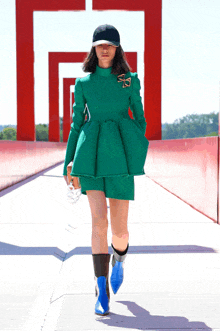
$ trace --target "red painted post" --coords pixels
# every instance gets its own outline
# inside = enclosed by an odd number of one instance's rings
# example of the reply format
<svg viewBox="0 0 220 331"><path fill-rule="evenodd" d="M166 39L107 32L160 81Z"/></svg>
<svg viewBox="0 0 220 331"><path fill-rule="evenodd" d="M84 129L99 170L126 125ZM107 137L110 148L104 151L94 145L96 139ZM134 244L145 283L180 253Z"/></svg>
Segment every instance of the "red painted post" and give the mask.
<svg viewBox="0 0 220 331"><path fill-rule="evenodd" d="M132 73L133 72L137 72L137 52L125 52L125 56L127 61L129 64L131 68ZM133 115L130 109L130 107L128 112L131 118L133 118ZM123 45L122 46L123 48Z"/></svg>
<svg viewBox="0 0 220 331"><path fill-rule="evenodd" d="M48 11L71 10L85 10L85 1L80 1L64 0L60 1L48 0L16 0L16 39L17 87L17 140L32 141L36 140L35 132L34 109L34 60L33 37L33 11ZM57 135L55 135L55 141L59 141ZM56 119L53 119L55 126L57 126Z"/></svg>
<svg viewBox="0 0 220 331"><path fill-rule="evenodd" d="M75 85L75 82L76 78L63 78L63 142L67 142L69 134L71 122L72 122L72 113L70 105L70 87L71 85Z"/></svg>
<svg viewBox="0 0 220 331"><path fill-rule="evenodd" d="M33 66L34 62L33 39L33 13L31 3L27 1L16 0L16 50L17 60L16 64L17 76L17 140L32 141L36 140L35 126L34 113L34 70Z"/></svg>

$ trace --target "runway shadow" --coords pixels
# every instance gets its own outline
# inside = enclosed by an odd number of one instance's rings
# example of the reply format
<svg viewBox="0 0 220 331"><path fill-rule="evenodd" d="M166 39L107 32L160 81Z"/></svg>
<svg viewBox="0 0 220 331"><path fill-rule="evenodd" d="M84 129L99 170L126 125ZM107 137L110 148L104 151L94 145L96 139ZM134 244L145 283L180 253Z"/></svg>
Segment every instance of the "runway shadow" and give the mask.
<svg viewBox="0 0 220 331"><path fill-rule="evenodd" d="M0 255L51 255L57 258L62 261L65 261L70 258L76 255L92 255L92 248L87 246L83 247L76 247L72 250L68 252L65 252L57 247L23 247L7 243L0 242ZM173 245L167 246L159 245L157 246L130 246L129 249L128 254L162 254L185 253L218 253L213 248L193 245ZM112 248L109 246L109 253L113 254Z"/></svg>
<svg viewBox="0 0 220 331"><path fill-rule="evenodd" d="M31 256L40 255L51 255L55 257L61 261L65 260L66 253L58 248L59 247L23 247L6 243L2 242L0 242L0 255L33 255Z"/></svg>
<svg viewBox="0 0 220 331"><path fill-rule="evenodd" d="M129 249L128 254L165 254L196 253L219 253L211 247L207 247L195 245L168 245L148 246L144 246L138 245L140 246L129 246ZM75 255L91 255L92 253L91 247L85 247L87 246L83 247L76 247L72 250L66 253L65 261ZM109 246L108 250L110 254L113 254L112 248L110 247Z"/></svg>
<svg viewBox="0 0 220 331"><path fill-rule="evenodd" d="M110 327L124 328L142 330L166 330L166 329L170 331L175 330L207 330L211 331L213 329L209 327L203 322L196 321L194 322L189 322L188 318L176 316L162 316L152 315L146 310L141 307L133 301L115 301L127 306L128 310L135 316L126 316L109 312L109 315L97 317L96 320L99 322L109 326Z"/></svg>

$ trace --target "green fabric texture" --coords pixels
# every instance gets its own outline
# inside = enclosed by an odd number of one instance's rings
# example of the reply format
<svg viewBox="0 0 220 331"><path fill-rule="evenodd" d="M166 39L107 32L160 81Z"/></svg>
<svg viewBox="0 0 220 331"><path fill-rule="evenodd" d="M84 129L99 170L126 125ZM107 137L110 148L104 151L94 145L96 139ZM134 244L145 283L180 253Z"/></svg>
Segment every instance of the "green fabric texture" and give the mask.
<svg viewBox="0 0 220 331"><path fill-rule="evenodd" d="M131 77L131 85L123 88L123 81L119 81L118 76L111 73L112 67L108 68L102 68L97 65L95 73L88 74L86 77L76 79L74 95L75 99L73 110L72 123L68 139L63 171L63 175L67 175L67 165L73 160L71 176L89 176L94 178L103 177L138 175L145 175L144 166L149 144L145 134L147 124L145 120L142 101L140 94L141 85L137 73L129 72L125 74L125 79ZM133 114L134 119L131 119L128 113L129 106ZM87 113L87 120L84 119Z"/></svg>

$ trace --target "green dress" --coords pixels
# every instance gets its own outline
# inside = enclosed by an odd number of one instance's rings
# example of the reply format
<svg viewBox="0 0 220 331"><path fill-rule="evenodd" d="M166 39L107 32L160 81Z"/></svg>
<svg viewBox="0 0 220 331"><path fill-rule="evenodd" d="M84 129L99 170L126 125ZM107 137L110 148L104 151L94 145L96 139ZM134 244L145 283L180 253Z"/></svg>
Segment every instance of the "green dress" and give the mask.
<svg viewBox="0 0 220 331"><path fill-rule="evenodd" d="M136 72L127 72L123 78L111 73L112 67L106 68L102 68L97 65L94 73L89 74L85 77L76 79L74 96L75 100L73 107L73 120L68 139L63 171L63 175L67 175L67 165L73 160L71 175L78 177L88 176L93 178L104 177L145 175L144 168L145 161L147 154L149 142L145 136L146 124L140 92L140 81ZM128 113L129 106L133 114L134 119L131 119ZM131 78L130 85L129 82L129 76ZM84 119L87 113L87 120Z"/></svg>

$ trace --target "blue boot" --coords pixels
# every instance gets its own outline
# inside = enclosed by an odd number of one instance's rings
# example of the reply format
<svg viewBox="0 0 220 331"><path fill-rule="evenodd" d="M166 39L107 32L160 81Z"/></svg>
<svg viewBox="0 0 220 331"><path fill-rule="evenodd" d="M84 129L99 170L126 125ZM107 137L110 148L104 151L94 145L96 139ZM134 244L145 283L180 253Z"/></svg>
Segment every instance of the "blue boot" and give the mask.
<svg viewBox="0 0 220 331"><path fill-rule="evenodd" d="M124 261L126 257L129 245L129 244L124 252L121 252L115 249L113 245L111 244L113 250L112 265L112 272L110 280L112 289L114 293L115 294L116 294L120 287L123 281L124 275Z"/></svg>
<svg viewBox="0 0 220 331"><path fill-rule="evenodd" d="M110 254L93 254L93 260L95 275L94 280L95 278L95 296L97 297L97 301L95 305L95 313L99 315L105 315L109 314L109 306L110 296L108 279L109 269Z"/></svg>

